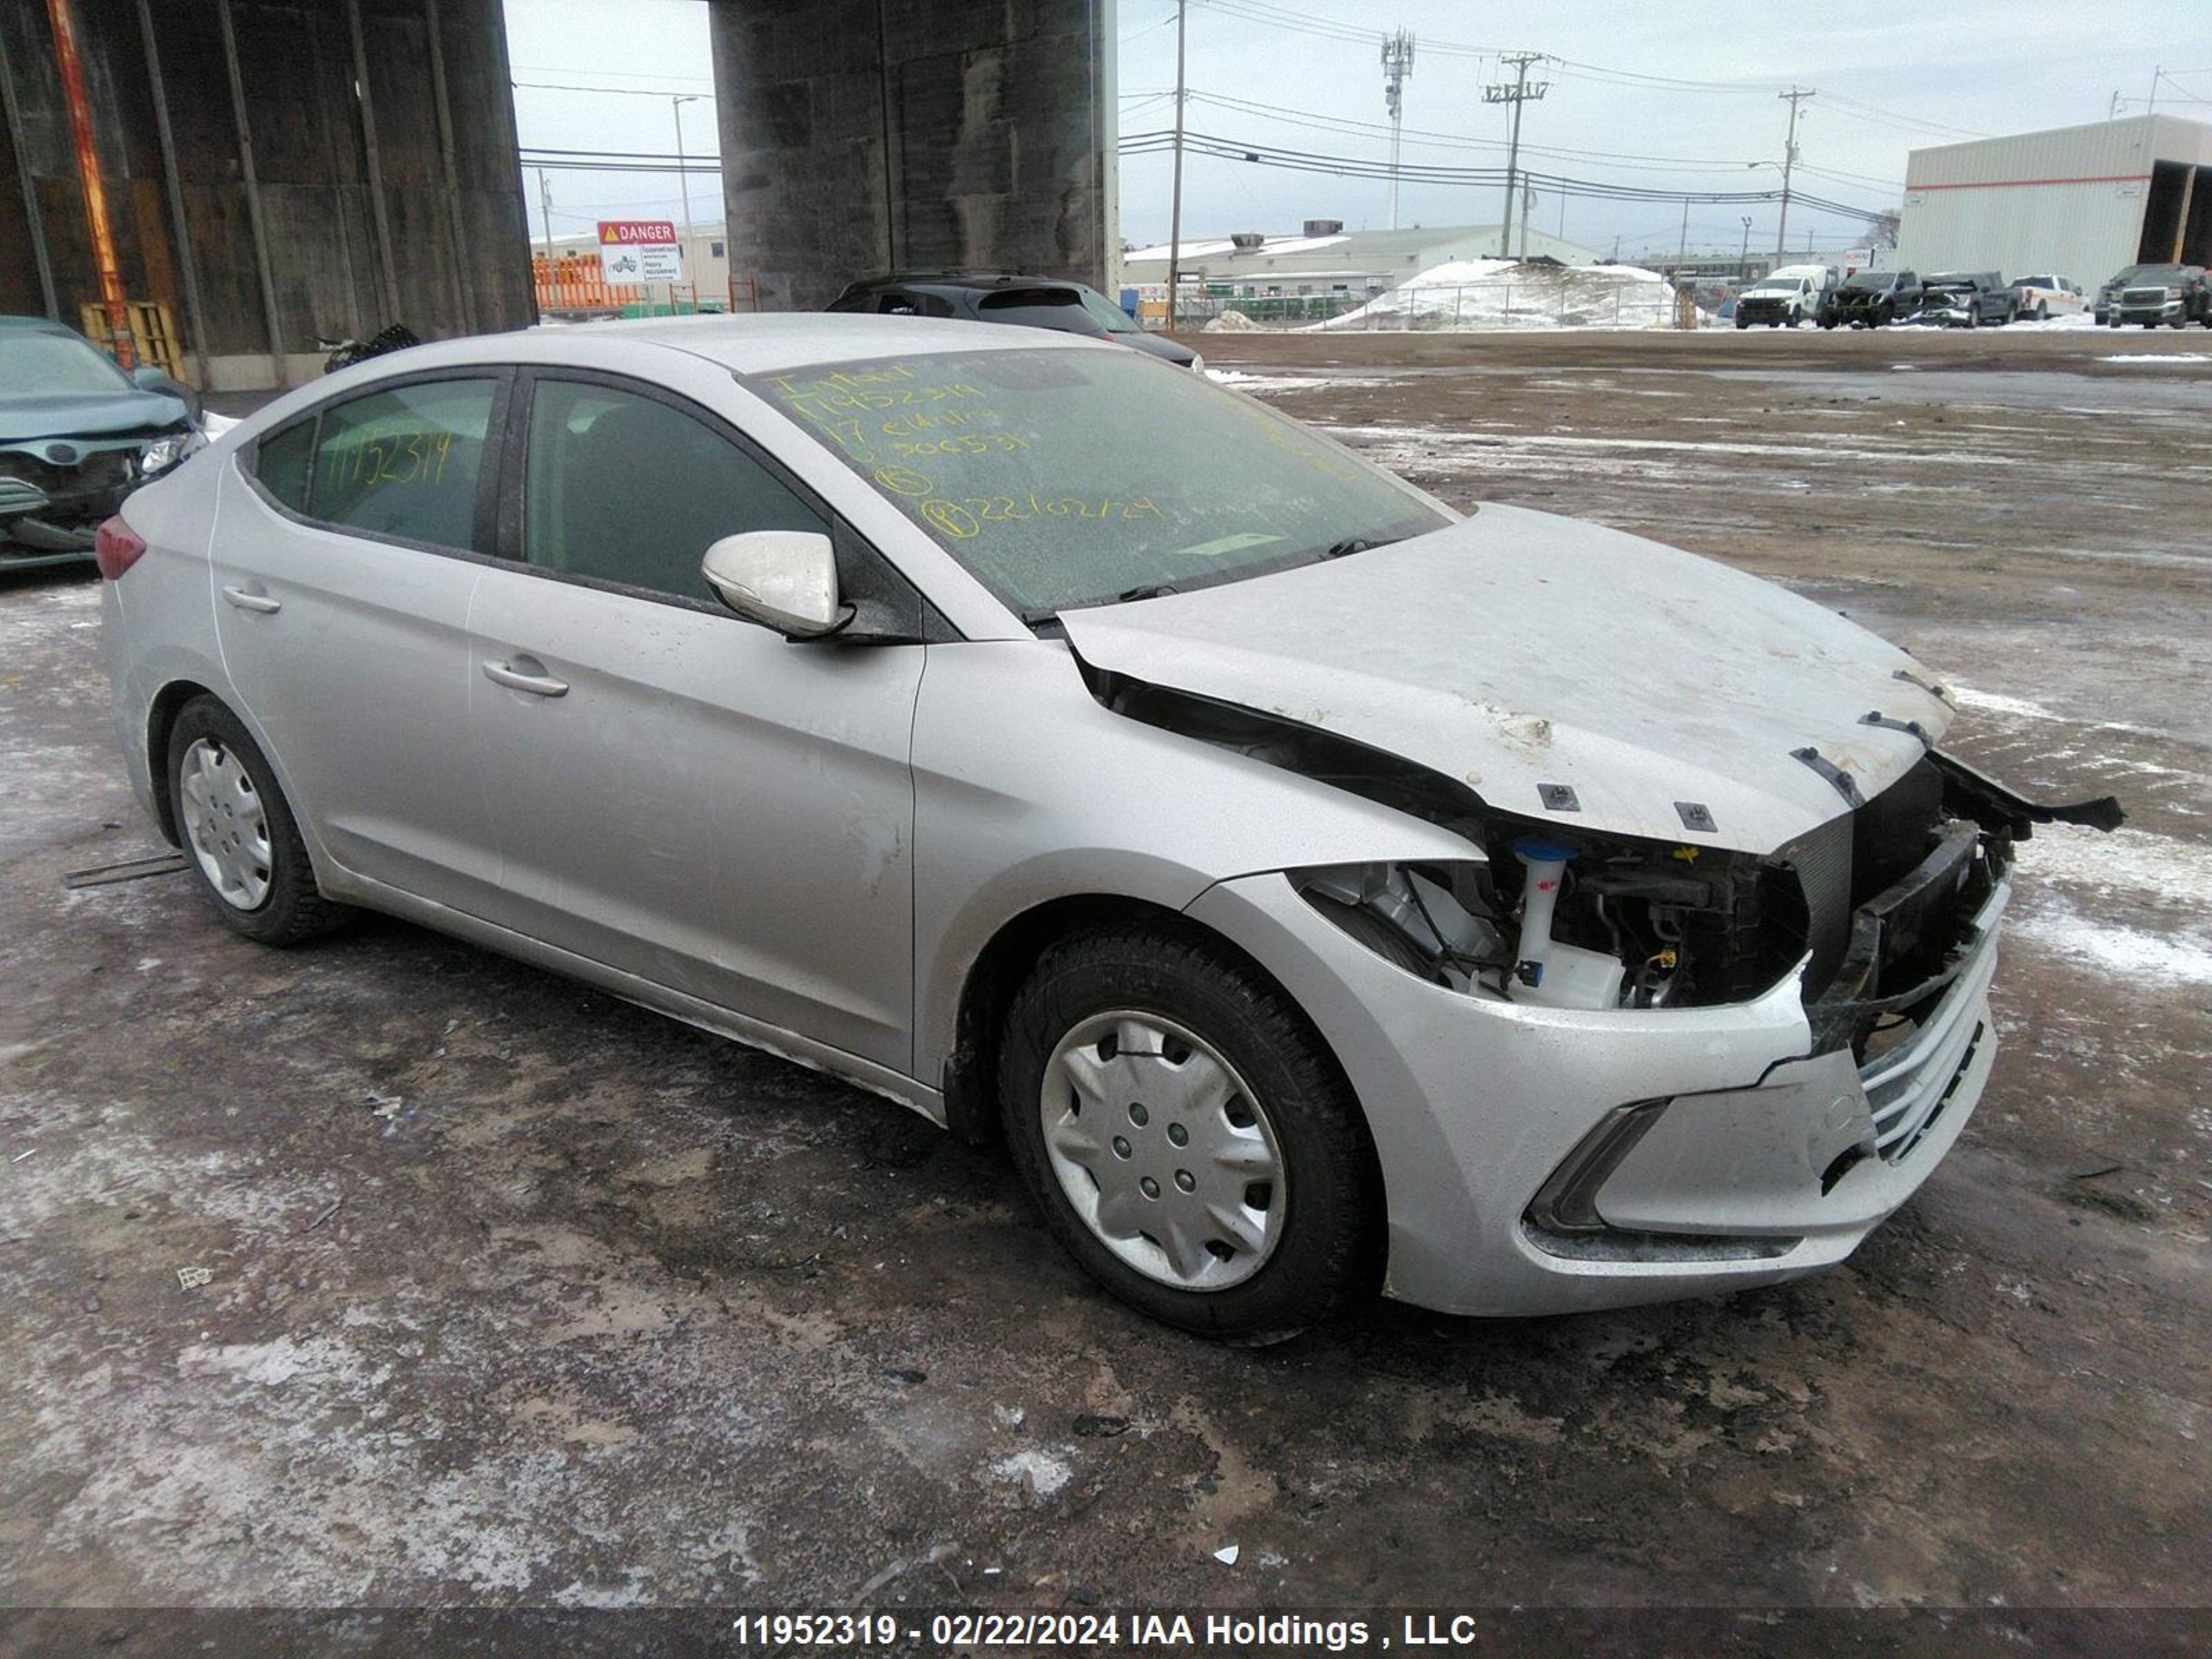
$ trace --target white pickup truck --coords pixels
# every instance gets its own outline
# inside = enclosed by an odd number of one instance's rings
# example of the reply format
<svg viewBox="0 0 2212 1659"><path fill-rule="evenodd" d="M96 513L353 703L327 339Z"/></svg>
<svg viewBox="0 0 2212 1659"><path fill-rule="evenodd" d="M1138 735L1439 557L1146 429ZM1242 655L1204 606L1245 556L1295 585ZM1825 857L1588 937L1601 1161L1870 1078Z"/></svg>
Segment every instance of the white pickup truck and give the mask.
<svg viewBox="0 0 2212 1659"><path fill-rule="evenodd" d="M2015 299L2015 318L2020 320L2045 321L2054 316L2081 314L2089 304L2081 289L2074 282L2051 273L2018 276L2009 284Z"/></svg>

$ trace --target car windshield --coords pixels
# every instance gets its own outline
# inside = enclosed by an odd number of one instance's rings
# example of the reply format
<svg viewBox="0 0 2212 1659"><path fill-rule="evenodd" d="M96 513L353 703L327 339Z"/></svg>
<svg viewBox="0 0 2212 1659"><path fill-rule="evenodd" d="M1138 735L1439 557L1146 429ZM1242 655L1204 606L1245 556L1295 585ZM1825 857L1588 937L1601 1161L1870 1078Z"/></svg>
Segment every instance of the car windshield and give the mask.
<svg viewBox="0 0 2212 1659"><path fill-rule="evenodd" d="M2160 283L2175 283L2183 279L2186 268L2179 264L2136 265L2123 271L2113 281L2124 284Z"/></svg>
<svg viewBox="0 0 2212 1659"><path fill-rule="evenodd" d="M749 379L756 392L813 431L830 449L1026 620L1120 599L1218 585L1427 532L1450 520L1410 487L1255 403L1136 351L1045 348L836 362Z"/></svg>
<svg viewBox="0 0 2212 1659"><path fill-rule="evenodd" d="M27 396L118 392L131 390L131 384L112 362L85 341L73 336L40 331L0 331L0 396Z"/></svg>
<svg viewBox="0 0 2212 1659"><path fill-rule="evenodd" d="M1842 285L1845 289L1877 290L1887 289L1894 279L1891 273L1861 272L1847 278Z"/></svg>
<svg viewBox="0 0 2212 1659"><path fill-rule="evenodd" d="M1771 283L1762 282L1746 290L1746 297L1773 296L1784 295L1794 296L1801 291L1799 284L1796 283Z"/></svg>

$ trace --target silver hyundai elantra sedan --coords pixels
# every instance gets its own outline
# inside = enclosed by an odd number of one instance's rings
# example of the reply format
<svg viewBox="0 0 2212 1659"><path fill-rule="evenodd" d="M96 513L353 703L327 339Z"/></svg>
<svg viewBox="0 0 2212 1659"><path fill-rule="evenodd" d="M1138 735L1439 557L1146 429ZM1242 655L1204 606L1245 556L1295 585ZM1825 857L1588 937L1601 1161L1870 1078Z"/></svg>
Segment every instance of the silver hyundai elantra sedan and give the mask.
<svg viewBox="0 0 2212 1659"><path fill-rule="evenodd" d="M1497 1316L1593 1309L1771 1282L1842 1258L1917 1187L1962 1132L1996 1053L1987 999L2016 842L2053 817L2111 826L2114 805L2035 805L1937 750L1953 706L1929 669L1841 617L1751 576L1626 534L1502 506L1462 514L1264 406L1142 355L1075 338L919 319L790 315L545 330L410 349L293 392L129 500L99 544L118 737L139 798L234 932L293 946L368 907L480 943L884 1093L975 1141L1002 1137L1056 1237L1105 1287L1162 1321L1247 1340L1298 1329L1371 1288L1435 1309Z"/></svg>

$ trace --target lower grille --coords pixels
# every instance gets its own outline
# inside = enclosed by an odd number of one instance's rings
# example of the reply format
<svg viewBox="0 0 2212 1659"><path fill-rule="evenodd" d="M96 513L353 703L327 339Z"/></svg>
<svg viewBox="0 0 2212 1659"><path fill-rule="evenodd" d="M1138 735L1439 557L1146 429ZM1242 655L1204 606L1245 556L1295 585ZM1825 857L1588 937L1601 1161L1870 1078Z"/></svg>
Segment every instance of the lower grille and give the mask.
<svg viewBox="0 0 2212 1659"><path fill-rule="evenodd" d="M128 483L135 476L136 451L118 448L88 454L74 465L56 465L20 453L0 456L0 478L14 479L32 485L47 496L58 497L92 493Z"/></svg>
<svg viewBox="0 0 2212 1659"><path fill-rule="evenodd" d="M1975 1021L1964 1047L1947 1065L1923 1063L1935 1076L1923 1075L1921 1067L1905 1068L1869 1087L1878 1153L1886 1162L1899 1163L1927 1136L1955 1097L1989 1031L1985 1022ZM1866 1068L1869 1074L1882 1072L1885 1061ZM1931 1061L1944 1061L1946 1055L1929 1056ZM1941 1090L1931 1086L1941 1078Z"/></svg>

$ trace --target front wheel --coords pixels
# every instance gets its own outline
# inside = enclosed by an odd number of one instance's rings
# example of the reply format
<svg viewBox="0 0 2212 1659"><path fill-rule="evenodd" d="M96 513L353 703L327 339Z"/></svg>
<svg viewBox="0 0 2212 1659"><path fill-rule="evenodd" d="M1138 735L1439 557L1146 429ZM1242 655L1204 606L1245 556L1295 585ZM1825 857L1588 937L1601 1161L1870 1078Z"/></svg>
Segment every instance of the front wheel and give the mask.
<svg viewBox="0 0 2212 1659"><path fill-rule="evenodd" d="M177 826L189 867L224 925L244 937L278 947L297 945L333 931L351 917L351 909L321 896L298 825L266 759L234 714L213 696L201 696L185 706L170 733L167 762Z"/></svg>
<svg viewBox="0 0 2212 1659"><path fill-rule="evenodd" d="M1334 1060L1295 1006L1254 969L1178 928L1134 927L1078 936L1046 952L1010 1010L999 1079L1002 1116L1018 1170L1056 1237L1086 1271L1123 1301L1158 1320L1203 1335L1249 1341L1280 1340L1326 1318L1364 1282L1382 1205L1358 1109Z"/></svg>

